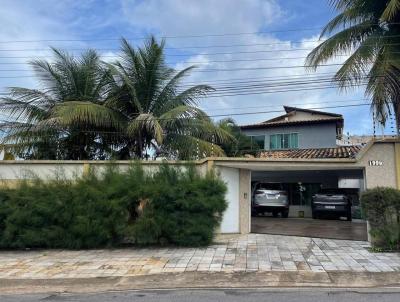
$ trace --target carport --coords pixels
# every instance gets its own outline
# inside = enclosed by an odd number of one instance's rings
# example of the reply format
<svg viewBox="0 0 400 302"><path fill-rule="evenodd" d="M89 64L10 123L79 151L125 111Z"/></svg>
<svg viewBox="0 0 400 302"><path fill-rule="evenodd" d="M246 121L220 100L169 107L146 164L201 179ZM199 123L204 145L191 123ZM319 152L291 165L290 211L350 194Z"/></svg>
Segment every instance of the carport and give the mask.
<svg viewBox="0 0 400 302"><path fill-rule="evenodd" d="M359 211L359 195L363 190L379 186L399 187L400 171L398 164L400 160L400 145L397 140L385 140L383 141L374 141L358 150L353 154L339 153L345 155L340 158L335 153L329 158L213 158L208 160L208 166L215 166L218 172L228 187L227 197L228 205L221 227L225 233L261 233L355 240L367 240L367 223L361 219ZM276 183L281 183L288 193L290 200L289 218L275 218L270 215L251 217L251 203L254 184L261 181ZM311 219L311 197L321 188L344 188L353 200L353 221L347 221L343 218L339 219ZM311 154L308 149L307 154Z"/></svg>
<svg viewBox="0 0 400 302"><path fill-rule="evenodd" d="M289 218L285 219L276 218L267 215L252 217L251 222L251 231L256 233L280 234L342 239L366 240L366 223L360 219L359 198L359 194L364 188L363 169L345 169L313 170L311 166L308 170L277 170L263 171L255 170L251 172L251 176L252 198L254 198L254 190L258 185L267 184L279 184L282 189L288 193L289 207ZM353 205L352 209L354 221L344 221L341 219L311 219L311 201L313 194L318 193L321 188L340 189L344 190L352 200Z"/></svg>

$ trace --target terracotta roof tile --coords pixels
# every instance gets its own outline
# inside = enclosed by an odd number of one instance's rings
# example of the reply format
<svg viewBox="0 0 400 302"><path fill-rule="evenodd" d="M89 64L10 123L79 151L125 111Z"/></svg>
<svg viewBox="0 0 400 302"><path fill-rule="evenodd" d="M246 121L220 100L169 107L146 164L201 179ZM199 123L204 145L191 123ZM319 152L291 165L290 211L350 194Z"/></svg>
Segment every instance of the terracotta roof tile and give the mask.
<svg viewBox="0 0 400 302"><path fill-rule="evenodd" d="M279 150L261 151L258 157L263 158L273 158L280 159L278 158L309 159L320 159L343 158L354 158L361 149L361 146L339 146L341 147L327 148L303 149Z"/></svg>

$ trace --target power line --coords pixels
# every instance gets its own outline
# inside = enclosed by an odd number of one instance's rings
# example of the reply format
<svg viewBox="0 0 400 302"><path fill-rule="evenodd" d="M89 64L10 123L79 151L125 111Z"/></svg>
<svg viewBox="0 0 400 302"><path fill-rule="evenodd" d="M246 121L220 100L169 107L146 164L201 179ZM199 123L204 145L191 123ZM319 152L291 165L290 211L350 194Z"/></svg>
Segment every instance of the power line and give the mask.
<svg viewBox="0 0 400 302"><path fill-rule="evenodd" d="M280 45L284 45L291 46L292 44L309 43L313 43L320 42L322 43L328 40L332 41L333 40L344 40L344 38L332 38L328 39L311 40L289 41L283 42L265 43L261 43L239 44L230 44L216 45L186 46L168 47L164 47L164 49L178 50L183 49L197 49L220 48L245 47L262 46ZM50 48L35 48L29 49L0 49L0 52L9 52L32 51L50 51ZM386 39L400 37L400 35L388 35L390 36L375 37L369 39L384 40ZM95 48L96 50L103 51L119 51L122 49L113 47L115 48ZM89 48L67 48L63 47L62 50L73 51L83 51Z"/></svg>
<svg viewBox="0 0 400 302"><path fill-rule="evenodd" d="M223 86L219 87L213 92L211 92L203 98L220 96L237 95L241 95L238 93L251 92L256 94L259 92L271 93L270 90L264 90L266 89L277 88L286 89L292 88L288 91L293 91L293 86L303 87L307 87L309 85L314 85L309 88L316 88L320 89L322 87L332 88L339 87L331 78L319 78L318 80L298 81L267 82L267 83L262 82L257 84L250 84L230 86ZM347 85L342 87L352 87L364 85L365 81L357 84ZM369 78L371 77L365 77L364 80ZM315 86L318 84L324 84L322 85ZM328 86L322 86L326 84ZM181 91L177 93L181 93ZM7 93L4 94L7 95Z"/></svg>
<svg viewBox="0 0 400 302"><path fill-rule="evenodd" d="M282 103L273 105L266 106L268 105L251 106L231 107L220 107L214 108L216 107L208 107L203 110L207 111L216 111L225 110L223 111L230 110L240 110L249 109L279 107L285 106L288 104L286 103ZM291 103L287 106L297 106L312 105L327 104L344 103L355 102L364 101L368 101L368 99L352 99L348 100L344 100L319 102L305 103Z"/></svg>
<svg viewBox="0 0 400 302"><path fill-rule="evenodd" d="M213 94L219 94L227 92L232 92L241 91L239 92L248 91L257 91L263 88L274 88L285 87L289 88L292 86L303 86L321 84L327 84L331 85L335 83L330 79L326 79L328 80L311 81L303 82L272 83L256 84L252 84L244 86L240 86L236 87L234 86L230 86L218 88L213 92L210 93Z"/></svg>
<svg viewBox="0 0 400 302"><path fill-rule="evenodd" d="M292 79L288 77L287 82L285 78L276 79L271 79L267 81L263 80L242 81L212 84L213 83L201 83L202 85L206 84L212 86L216 90L222 90L231 88L233 89L251 87L264 86L262 87L273 85L284 85L303 84L312 83L335 82L334 78L330 77L322 77L317 76L313 77L297 78ZM360 79L378 78L384 75L368 76L369 75L360 77ZM188 87L192 87L192 85L180 85L180 87L186 88Z"/></svg>
<svg viewBox="0 0 400 302"><path fill-rule="evenodd" d="M235 78L231 78L216 80L211 81L214 82L227 82L231 83L236 81L249 80L256 80L273 79L277 79L275 80L282 79L289 79L301 77L314 77L320 75L335 75L335 73L333 72L317 72L317 74L313 73L306 73L288 76L273 76L253 77ZM198 82L184 82L182 85L198 84ZM210 82L204 81L206 82L202 82L202 84L208 84L212 82Z"/></svg>
<svg viewBox="0 0 400 302"><path fill-rule="evenodd" d="M274 113L278 113L283 112L282 108L281 110L258 111L251 112L235 113L228 113L222 114L208 115L209 118L218 117L236 116L251 115L261 114ZM335 108L345 108L356 107L369 106L372 104L350 104L346 105L328 106L323 106L307 108L305 109L314 110L330 109ZM154 120L161 121L177 120L194 119L192 118L154 118ZM83 130L80 132L107 133L120 133L118 134L122 133L118 131L104 131L98 130L100 131L93 130L89 131L87 130ZM147 122L149 121L143 120L138 120L138 122L148 123ZM6 121L7 123L10 121ZM22 123L24 122L20 122L18 123Z"/></svg>
<svg viewBox="0 0 400 302"><path fill-rule="evenodd" d="M304 68L311 68L315 66L309 65L293 65L291 66L278 66L258 67L254 67L232 68L221 68L203 69L193 70L190 72L198 72L203 73L203 72L207 73L212 72L220 72L241 71L249 71L268 70L283 69ZM331 64L321 64L317 66L318 68L325 67L338 66L342 66L346 63L335 63ZM25 78L29 77L33 78L38 76L32 75L23 75L19 76L0 76L0 78L17 78L21 77ZM4 71L5 70L0 70L0 71Z"/></svg>
<svg viewBox="0 0 400 302"><path fill-rule="evenodd" d="M342 87L342 88L351 87L361 86L366 85L365 80L372 77L364 77L359 83L355 84L347 84L343 86L340 86L334 82L331 78L323 78L307 80L295 81L285 81L275 82L271 81L266 83L262 82L257 84L246 84L231 86L222 86L218 87L214 92L211 92L207 95L202 98L232 96L254 94L258 94L278 92L301 91L303 90L329 88L327 89ZM286 90L275 90L271 91L271 89L280 88ZM4 93L4 95L8 95L11 93Z"/></svg>
<svg viewBox="0 0 400 302"><path fill-rule="evenodd" d="M183 57L199 55L225 55L240 54L259 53L282 52L303 51L307 51L312 50L316 47L312 48L301 48L279 49L262 50L252 51L246 51L224 52L219 52L197 53L175 54L169 54L166 56L173 57ZM0 59L11 59L15 58L19 59L50 58L53 56L48 55L46 56L0 56ZM381 46L393 46L400 45L400 43L382 43ZM99 56L105 58L116 58L120 56L117 54L115 55L107 55ZM368 45L367 43L363 45ZM374 43L370 45L375 45Z"/></svg>
<svg viewBox="0 0 400 302"><path fill-rule="evenodd" d="M320 26L318 27L304 28L300 28L280 30L260 31L250 32L228 33L199 34L195 35L165 35L157 37L163 39L169 39L192 38L215 37L233 36L250 35L254 35L274 33L297 32L306 31L321 30L326 26ZM122 38L81 38L79 39L44 39L16 40L6 40L0 41L0 43L23 43L46 42L74 42L97 41L117 41ZM139 40L148 39L150 35L146 36L130 37L126 40ZM399 24L400 23L396 22L389 22L384 24L392 25ZM379 25L382 24L378 22L376 23L371 22L371 25Z"/></svg>
<svg viewBox="0 0 400 302"><path fill-rule="evenodd" d="M311 87L303 88L296 88L286 89L276 90L267 90L257 89L259 90L246 91L232 92L228 91L222 92L218 95L218 91L215 93L210 93L209 95L205 96L202 97L203 100L211 98L216 98L216 97L220 98L223 97L251 95L267 94L276 93L282 93L291 92L306 91L326 89L330 89L345 88L365 86L366 84L361 83L357 84L346 85L340 86L328 83L326 83L330 85L320 85Z"/></svg>
<svg viewBox="0 0 400 302"><path fill-rule="evenodd" d="M291 66L277 66L257 67L247 67L227 68L218 68L202 69L192 70L192 72L205 72L224 71L229 71L250 70L259 70L276 69L299 68L303 68L314 67L311 65L293 65ZM333 64L321 64L317 66L319 67L334 66L344 65L344 63L335 63ZM28 71L26 70L1 70L0 68L0 72L21 71Z"/></svg>
<svg viewBox="0 0 400 302"><path fill-rule="evenodd" d="M221 83L228 82L229 84L240 83L264 82L264 80L272 81L276 81L282 79L286 80L293 79L298 79L298 77L307 78L313 78L318 79L318 75L330 75L334 76L336 72L318 72L316 73L310 73L300 74L289 76L280 76L278 77L274 76L252 77L235 78L217 79L210 82L204 81L206 82L184 82L179 86L183 87L195 85L199 84L206 85L213 85L213 83ZM7 92L0 92L0 94L10 94Z"/></svg>
<svg viewBox="0 0 400 302"><path fill-rule="evenodd" d="M189 64L194 64L199 65L213 63L221 63L240 62L244 62L265 61L274 61L279 60L300 59L304 59L308 58L303 56L301 57L281 57L265 58L243 59L218 60L207 60L206 62L202 61L185 61L180 63ZM0 62L0 65L24 65L29 64L29 62ZM334 56L341 57L346 57L350 55L346 54L338 54ZM400 53L400 52L389 52L392 54L396 54ZM29 71L31 70L27 70L25 71Z"/></svg>
<svg viewBox="0 0 400 302"><path fill-rule="evenodd" d="M292 49L286 49L266 50L248 51L226 52L217 52L201 53L179 54L169 54L166 56L175 57L183 57L199 55L209 55L207 56L216 55L224 55L243 54L262 53L279 52L296 51L311 50L315 48L294 48ZM46 56L0 56L0 59L25 59L46 58L52 58L52 56L48 55ZM114 55L103 55L99 57L106 58L118 58L118 54Z"/></svg>
<svg viewBox="0 0 400 302"><path fill-rule="evenodd" d="M188 64L203 65L211 63L224 63L241 62L245 62L266 61L276 61L280 60L297 59L304 59L308 58L303 56L301 57L281 57L265 58L243 59L222 60L218 60L196 61L185 61L180 63ZM30 64L27 62L0 62L0 65L25 65ZM338 55L336 56L342 57L346 57L349 55ZM19 70L22 71L30 71L30 69L26 69L24 70ZM396 52L391 52L394 53ZM15 70L10 70L13 71Z"/></svg>
<svg viewBox="0 0 400 302"><path fill-rule="evenodd" d="M166 35L157 37L160 39L169 39L192 38L215 37L231 36L254 35L274 33L294 32L320 30L324 27L316 27L314 28L302 28L281 30L265 31L248 32L232 33L210 34L188 35ZM76 42L99 41L118 41L122 38L83 38L81 39L55 39L17 40L4 40L0 41L0 44L7 43L24 43L47 42ZM144 40L148 39L150 35L148 36L130 37L126 40Z"/></svg>
<svg viewBox="0 0 400 302"><path fill-rule="evenodd" d="M182 87L189 87L196 84L209 85L215 86L215 84L224 84L225 82L228 84L239 84L237 85L248 83L264 83L266 79L269 82L273 82L282 80L291 80L289 79L298 80L299 77L309 79L317 80L321 79L318 75L330 75L334 77L335 73L329 72L322 73L318 72L317 74L301 74L289 76L284 76L278 77L274 76L258 77L231 78L217 80L213 80L213 82L186 82L179 86ZM8 95L10 93L5 91L4 92L0 92L0 94Z"/></svg>
<svg viewBox="0 0 400 302"><path fill-rule="evenodd" d="M212 98L219 97L217 98L224 97L233 96L254 95L262 94L281 93L291 92L306 91L314 90L329 89L336 89L340 87L338 86L317 86L313 87L305 88L294 89L272 90L274 91L269 90L263 91L250 92L238 93L224 93L219 95L217 94L210 95L204 98ZM361 86L365 86L365 84L359 84L355 85L346 85L341 88L344 88L357 87Z"/></svg>
<svg viewBox="0 0 400 302"><path fill-rule="evenodd" d="M222 114L214 115L210 115L210 117L215 117L234 116L249 115L260 114L273 113L278 112L282 112L282 110L278 111L274 110L276 111L262 111L254 112L236 113ZM338 108L358 107L360 106L369 106L372 104L352 104L348 105L344 105L332 106L318 107L312 108L308 108L306 109L315 110L325 109Z"/></svg>
<svg viewBox="0 0 400 302"><path fill-rule="evenodd" d="M334 83L334 80L331 78L318 78L314 79L306 80L282 81L267 81L269 82L262 81L246 82L240 83L236 83L233 85L225 84L225 86L212 86L216 90L210 93L217 93L226 90L232 91L239 90L254 89L266 87L287 86L299 85L316 84L330 83ZM362 77L361 80L365 80L372 77ZM374 76L377 78L380 76Z"/></svg>

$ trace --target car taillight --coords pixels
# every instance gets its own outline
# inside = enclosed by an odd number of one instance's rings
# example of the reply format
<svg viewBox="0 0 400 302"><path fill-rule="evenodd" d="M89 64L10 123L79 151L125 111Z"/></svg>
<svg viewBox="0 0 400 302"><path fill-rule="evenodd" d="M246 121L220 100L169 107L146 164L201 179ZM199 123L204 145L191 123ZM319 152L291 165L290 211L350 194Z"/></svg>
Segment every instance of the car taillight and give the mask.
<svg viewBox="0 0 400 302"><path fill-rule="evenodd" d="M280 195L287 196L288 195L287 192L280 192Z"/></svg>

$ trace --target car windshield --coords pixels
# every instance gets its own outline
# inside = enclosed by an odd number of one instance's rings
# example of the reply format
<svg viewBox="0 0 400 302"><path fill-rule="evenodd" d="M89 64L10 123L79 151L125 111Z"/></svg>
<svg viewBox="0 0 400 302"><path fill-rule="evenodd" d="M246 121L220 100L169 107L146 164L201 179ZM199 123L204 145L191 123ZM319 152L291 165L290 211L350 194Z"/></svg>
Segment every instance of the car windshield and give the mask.
<svg viewBox="0 0 400 302"><path fill-rule="evenodd" d="M320 189L322 190L318 193L321 194L345 194L345 191L341 189Z"/></svg>
<svg viewBox="0 0 400 302"><path fill-rule="evenodd" d="M266 183L262 184L257 188L260 190L282 190L282 185L279 183L269 183L265 184Z"/></svg>

